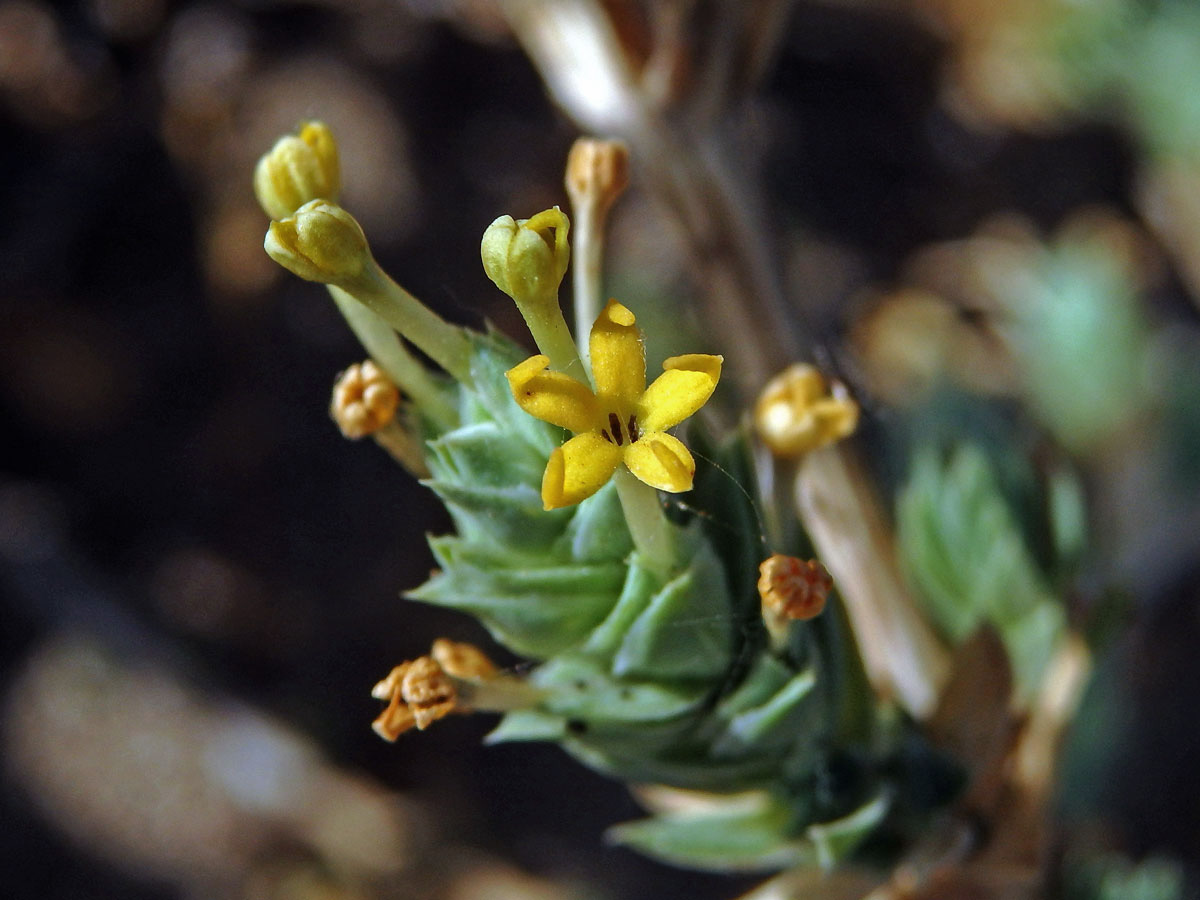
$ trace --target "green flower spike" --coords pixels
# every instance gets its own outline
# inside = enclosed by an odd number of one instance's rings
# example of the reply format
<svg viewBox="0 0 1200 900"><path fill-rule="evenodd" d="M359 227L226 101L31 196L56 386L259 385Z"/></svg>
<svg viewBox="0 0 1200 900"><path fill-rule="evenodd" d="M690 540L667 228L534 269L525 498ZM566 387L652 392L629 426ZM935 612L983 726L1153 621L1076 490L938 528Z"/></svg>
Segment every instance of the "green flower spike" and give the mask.
<svg viewBox="0 0 1200 900"><path fill-rule="evenodd" d="M564 374L546 371L550 360L544 355L533 356L506 373L517 404L534 417L570 430L576 435L551 453L542 481L542 499L546 511L572 505L597 493L623 463L640 481L670 493L691 489L696 465L684 443L664 431L695 413L710 397L719 379L723 357L698 353L666 359L663 372L648 388L645 383L645 362L641 335L631 310L611 299L592 328L589 347L597 392Z"/></svg>

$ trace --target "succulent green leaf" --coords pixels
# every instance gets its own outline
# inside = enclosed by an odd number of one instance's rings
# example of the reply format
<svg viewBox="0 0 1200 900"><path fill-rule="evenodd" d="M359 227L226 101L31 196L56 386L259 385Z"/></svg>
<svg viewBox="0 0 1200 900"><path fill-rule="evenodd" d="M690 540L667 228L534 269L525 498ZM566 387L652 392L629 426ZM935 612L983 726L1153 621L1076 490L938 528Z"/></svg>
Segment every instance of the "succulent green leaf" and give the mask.
<svg viewBox="0 0 1200 900"><path fill-rule="evenodd" d="M642 723L672 719L694 712L704 702L705 694L694 689L612 676L597 661L580 654L562 654L538 669L532 683L550 692L543 708L557 715L597 723L611 722Z"/></svg>
<svg viewBox="0 0 1200 900"><path fill-rule="evenodd" d="M816 858L821 867L828 870L849 856L876 827L882 822L890 807L890 799L885 795L881 795L845 817L834 821L811 826L806 829L806 834L816 851Z"/></svg>
<svg viewBox="0 0 1200 900"><path fill-rule="evenodd" d="M486 737L487 744L542 741L557 742L567 738L567 723L564 718L536 709L512 711L506 714L498 725Z"/></svg>
<svg viewBox="0 0 1200 900"><path fill-rule="evenodd" d="M536 569L482 569L462 561L461 548L445 538L434 542L435 555L443 561L443 571L409 594L412 598L466 612L479 618L500 641L517 652L541 660L579 643L603 617L611 602L611 584L624 574L612 566L565 566Z"/></svg>
<svg viewBox="0 0 1200 900"><path fill-rule="evenodd" d="M516 484L505 487L478 487L432 479L425 482L444 502L460 535L469 540L494 543L535 550L552 546L560 537L570 516L558 510L548 513L543 510L539 492L527 484Z"/></svg>
<svg viewBox="0 0 1200 900"><path fill-rule="evenodd" d="M724 757L785 747L795 742L798 734L804 732L805 718L815 719L812 703L807 703L816 685L816 675L811 669L796 675L766 702L738 714L731 719L724 733L714 741L712 751L715 756Z"/></svg>
<svg viewBox="0 0 1200 900"><path fill-rule="evenodd" d="M729 799L725 805L697 812L679 813L619 825L609 830L607 836L611 841L634 848L650 856L679 865L718 871L767 871L813 861L812 851L802 841L787 839L793 813L787 805L764 794Z"/></svg>
<svg viewBox="0 0 1200 900"><path fill-rule="evenodd" d="M731 658L733 625L720 566L705 544L699 544L687 569L656 593L645 608L630 625L613 660L613 669L616 674L647 678L674 679L715 679L727 669Z"/></svg>
<svg viewBox="0 0 1200 900"><path fill-rule="evenodd" d="M536 484L544 467L543 459L523 445L510 442L506 430L497 422L487 421L463 426L428 443L430 469L439 480L464 486L501 488L512 486L516 477L520 484Z"/></svg>
<svg viewBox="0 0 1200 900"><path fill-rule="evenodd" d="M962 642L984 623L997 627L1012 661L1020 695L1027 697L1038 687L1044 668L1064 628L1064 615L1031 554L984 454L972 445L962 445L943 463L937 450L927 446L918 452L908 481L897 500L897 537L905 573L928 607L937 626L953 641Z"/></svg>
<svg viewBox="0 0 1200 900"><path fill-rule="evenodd" d="M639 564L638 559L635 555L630 561L624 585L609 615L593 632L586 643L585 650L594 657L611 659L620 648L629 629L650 604L660 583L660 579L655 573Z"/></svg>
<svg viewBox="0 0 1200 900"><path fill-rule="evenodd" d="M627 528L615 484L610 482L597 493L578 505L562 540L566 545L565 552L570 558L582 561L626 559L634 547Z"/></svg>

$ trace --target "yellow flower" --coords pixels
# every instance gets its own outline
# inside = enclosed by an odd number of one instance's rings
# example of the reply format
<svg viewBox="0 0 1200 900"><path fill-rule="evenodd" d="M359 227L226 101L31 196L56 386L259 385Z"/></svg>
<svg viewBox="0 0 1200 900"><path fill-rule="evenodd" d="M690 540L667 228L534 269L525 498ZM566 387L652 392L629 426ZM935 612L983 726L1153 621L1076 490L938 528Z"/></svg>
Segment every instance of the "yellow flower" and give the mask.
<svg viewBox="0 0 1200 900"><path fill-rule="evenodd" d="M506 373L517 404L531 415L576 433L551 455L542 480L542 500L547 511L580 502L600 490L622 463L642 482L664 491L679 492L691 489L696 463L685 445L666 431L696 412L710 397L718 381L723 360L719 355L694 354L672 357L663 363L664 372L647 388L642 338L632 311L611 299L596 321L590 334L590 354L596 392L566 374L548 371L549 359L543 355L532 356Z"/></svg>

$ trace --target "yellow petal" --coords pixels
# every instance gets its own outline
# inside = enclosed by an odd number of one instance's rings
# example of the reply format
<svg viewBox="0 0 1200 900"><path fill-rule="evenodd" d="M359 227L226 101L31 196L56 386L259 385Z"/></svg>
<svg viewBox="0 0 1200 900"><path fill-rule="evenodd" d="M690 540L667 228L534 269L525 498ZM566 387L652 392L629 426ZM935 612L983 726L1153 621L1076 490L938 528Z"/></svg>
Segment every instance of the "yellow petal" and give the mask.
<svg viewBox="0 0 1200 900"><path fill-rule="evenodd" d="M664 372L647 388L640 401L638 415L639 426L647 432L662 431L679 423L700 409L711 395L720 376L722 357L703 354L690 354L670 358L664 362Z"/></svg>
<svg viewBox="0 0 1200 900"><path fill-rule="evenodd" d="M596 427L598 416L596 399L589 388L573 378L561 373L546 371L550 361L545 355L534 355L505 373L515 400L524 411L543 421L566 428L576 433L588 432Z"/></svg>
<svg viewBox="0 0 1200 900"><path fill-rule="evenodd" d="M691 454L684 444L672 435L659 432L643 435L639 440L625 449L624 462L633 474L642 481L658 489L675 493L691 489L696 465Z"/></svg>
<svg viewBox="0 0 1200 900"><path fill-rule="evenodd" d="M590 359L598 396L624 412L632 412L645 387L645 358L641 335L632 312L617 301L610 300L595 322L590 334Z"/></svg>
<svg viewBox="0 0 1200 900"><path fill-rule="evenodd" d="M594 431L575 436L552 453L543 476L542 493L544 508L550 510L576 504L597 492L611 477L621 459L621 450Z"/></svg>

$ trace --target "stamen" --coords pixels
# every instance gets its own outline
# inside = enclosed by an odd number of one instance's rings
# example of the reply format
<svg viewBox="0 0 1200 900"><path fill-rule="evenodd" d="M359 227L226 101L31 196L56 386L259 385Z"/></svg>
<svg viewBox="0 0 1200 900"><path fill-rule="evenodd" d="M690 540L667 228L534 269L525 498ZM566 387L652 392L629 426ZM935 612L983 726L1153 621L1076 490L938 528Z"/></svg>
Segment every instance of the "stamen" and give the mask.
<svg viewBox="0 0 1200 900"><path fill-rule="evenodd" d="M639 432L635 415L630 415L627 425L627 429L631 443L636 443L639 439Z"/></svg>
<svg viewBox="0 0 1200 900"><path fill-rule="evenodd" d="M624 438L620 421L615 412L610 412L608 417L611 430L617 445L620 446L624 444Z"/></svg>

